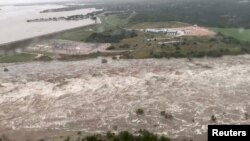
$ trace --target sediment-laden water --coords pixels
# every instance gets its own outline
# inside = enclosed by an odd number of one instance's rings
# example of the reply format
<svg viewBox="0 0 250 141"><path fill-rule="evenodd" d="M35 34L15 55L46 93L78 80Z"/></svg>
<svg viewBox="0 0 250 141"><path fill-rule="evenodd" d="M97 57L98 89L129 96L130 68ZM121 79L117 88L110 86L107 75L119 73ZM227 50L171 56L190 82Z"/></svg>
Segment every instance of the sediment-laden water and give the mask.
<svg viewBox="0 0 250 141"><path fill-rule="evenodd" d="M63 5L30 5L28 6L1 6L0 15L0 44L8 43L11 42L25 39L56 32L74 28L89 25L95 23L95 21L90 19L81 20L77 21L60 21L38 22L32 22L28 23L27 20L32 19L48 18L59 17L65 17L73 15L78 15L82 14L84 15L92 12L97 10L93 8L85 9L70 11L46 13L39 13L44 10L49 9L64 7Z"/></svg>

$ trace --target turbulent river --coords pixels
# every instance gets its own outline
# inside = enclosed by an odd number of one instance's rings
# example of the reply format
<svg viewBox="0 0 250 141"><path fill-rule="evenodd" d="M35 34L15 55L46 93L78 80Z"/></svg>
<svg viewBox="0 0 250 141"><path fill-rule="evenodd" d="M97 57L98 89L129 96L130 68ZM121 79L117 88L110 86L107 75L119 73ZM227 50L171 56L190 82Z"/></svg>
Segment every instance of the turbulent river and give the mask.
<svg viewBox="0 0 250 141"><path fill-rule="evenodd" d="M250 122L248 115L250 112L250 60L250 55L232 57L228 56L221 58L195 59L191 62L186 59L173 59L121 60L116 60L108 59L108 64L101 64L101 58L72 62L59 62L57 61L45 63L39 62L15 64L0 64L0 68L9 68L8 72L0 71L0 132L9 132L9 138L21 132L28 134L27 130L38 131L42 131L42 138L52 130L75 131L83 131L95 133L113 130L114 125L118 127L117 131L136 131L140 129L147 129L156 133L162 134L172 137L188 136L192 137L205 134L207 130L207 125L216 123L211 122L211 116L215 115L217 119L217 124L246 124ZM160 115L161 110L172 115L174 119L167 119ZM144 116L137 116L135 112L139 107L145 111ZM205 141L205 136L195 140ZM51 129L48 133L47 129Z"/></svg>

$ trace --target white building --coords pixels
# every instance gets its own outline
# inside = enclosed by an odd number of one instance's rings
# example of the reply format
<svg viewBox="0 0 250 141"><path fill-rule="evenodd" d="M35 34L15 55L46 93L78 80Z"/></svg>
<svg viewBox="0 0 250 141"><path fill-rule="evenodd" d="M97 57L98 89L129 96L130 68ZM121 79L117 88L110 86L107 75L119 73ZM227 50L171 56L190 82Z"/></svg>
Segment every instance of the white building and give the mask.
<svg viewBox="0 0 250 141"><path fill-rule="evenodd" d="M185 32L181 30L171 29L166 28L163 28L159 29L146 29L145 32L154 33L162 33L166 35L167 36L171 36L176 37L185 35Z"/></svg>
<svg viewBox="0 0 250 141"><path fill-rule="evenodd" d="M147 29L146 28L145 32L158 33L164 33L165 30L163 29L149 29L151 28Z"/></svg>
<svg viewBox="0 0 250 141"><path fill-rule="evenodd" d="M193 33L191 32L194 30L190 29L185 29L187 30L183 30L185 35L189 35Z"/></svg>
<svg viewBox="0 0 250 141"><path fill-rule="evenodd" d="M166 36L172 36L177 37L185 35L185 32L181 30L169 29L165 32Z"/></svg>

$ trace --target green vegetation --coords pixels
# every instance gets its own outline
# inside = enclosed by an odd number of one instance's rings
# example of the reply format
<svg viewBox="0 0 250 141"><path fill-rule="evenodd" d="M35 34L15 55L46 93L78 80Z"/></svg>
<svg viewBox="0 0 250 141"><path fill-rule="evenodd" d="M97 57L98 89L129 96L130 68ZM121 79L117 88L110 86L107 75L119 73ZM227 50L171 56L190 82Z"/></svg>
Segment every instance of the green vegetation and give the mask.
<svg viewBox="0 0 250 141"><path fill-rule="evenodd" d="M122 53L126 51L121 51L119 52L98 52L85 55L63 55L61 54L59 58L57 58L58 60L65 61L75 61L87 59L94 58L96 58L100 56L106 57L110 56L114 56L122 54Z"/></svg>
<svg viewBox="0 0 250 141"><path fill-rule="evenodd" d="M179 22L144 22L134 23L132 22L133 18L136 15L134 11L133 13L121 14L113 14L106 16L103 14L99 15L101 19L102 24L96 26L92 26L91 31L89 27L86 33L86 29L77 31L77 35L83 37L76 40L79 40L89 42L108 43L112 43L112 46L107 49L110 50L117 51L122 50L128 52L121 52L122 58L164 58L168 58L173 57L177 58L190 57L203 57L207 56L212 57L220 57L224 55L236 55L250 52L246 44L241 44L238 39L233 38L235 37L226 36L223 34L219 34L215 37L186 37L170 39L180 41L180 43L168 44L158 44L158 42L165 42L169 41L165 35L150 34L138 31L134 31L124 30L123 28L141 29L150 28L175 27L188 26L190 25L185 23ZM147 41L148 38L154 41Z"/></svg>
<svg viewBox="0 0 250 141"><path fill-rule="evenodd" d="M121 32L122 32L121 28L128 24L128 22L131 17L133 17L134 13L129 13L125 14L118 14L105 16L105 14L101 14L97 16L101 19L102 24L92 25L85 27L79 28L74 30L63 33L63 34L56 37L57 39L61 39L75 41L98 42L107 42L111 41L112 42L116 42L120 40L121 39L117 39L122 37L119 36L123 36Z"/></svg>
<svg viewBox="0 0 250 141"><path fill-rule="evenodd" d="M165 111L161 111L160 114L161 116L165 116L166 112Z"/></svg>
<svg viewBox="0 0 250 141"><path fill-rule="evenodd" d="M68 137L63 141L70 141L70 137Z"/></svg>
<svg viewBox="0 0 250 141"><path fill-rule="evenodd" d="M106 135L99 135L101 134L89 136L81 138L78 138L78 140L85 141L172 141L168 138L163 136L159 136L155 134L148 132L150 131L143 130L141 130L137 132L136 135L132 134L127 131L123 131L117 134L111 132L107 132ZM71 141L71 139L72 138L68 137L63 141ZM72 140L73 141L73 138Z"/></svg>
<svg viewBox="0 0 250 141"><path fill-rule="evenodd" d="M108 62L108 60L106 59L102 59L102 64L107 64Z"/></svg>
<svg viewBox="0 0 250 141"><path fill-rule="evenodd" d="M108 32L104 33L94 33L89 36L86 40L87 42L108 43L117 43L119 42L123 39L136 37L137 35L138 34L134 31L118 30L117 30L112 33Z"/></svg>
<svg viewBox="0 0 250 141"><path fill-rule="evenodd" d="M160 114L162 116L166 118L164 119L173 119L174 118L172 114L169 114L164 111L161 111Z"/></svg>
<svg viewBox="0 0 250 141"><path fill-rule="evenodd" d="M244 114L245 120L248 120L250 117L250 115L247 113Z"/></svg>
<svg viewBox="0 0 250 141"><path fill-rule="evenodd" d="M250 29L236 28L213 28L213 30L215 30L217 32L221 33L222 35L234 38L240 41L246 42L250 42Z"/></svg>
<svg viewBox="0 0 250 141"><path fill-rule="evenodd" d="M217 117L214 115L212 115L211 118L211 122L217 122Z"/></svg>
<svg viewBox="0 0 250 141"><path fill-rule="evenodd" d="M223 28L212 28L220 33L214 37L185 37L169 39L164 35L150 34L138 31L136 31L138 36L123 37L117 33L123 28L138 29L152 28L177 27L190 26L190 24L194 24L218 27L250 27L245 17L249 15L242 10L248 8L232 0L229 0L226 6L217 10L211 11L211 7L215 7L223 3L219 1L203 1L195 2L191 1L178 3L173 1L160 1L154 2L146 1L143 3L121 3L117 2L111 3L106 3L102 5L97 5L100 7L105 7L107 11L129 11L126 13L121 14L99 15L102 22L95 32L90 35L85 41L94 42L107 42L112 43L112 46L107 49L110 50L116 51L123 50L127 50L127 52L122 52L122 58L170 58L172 57L179 58L188 57L186 58L199 57L220 57L224 55L236 55L250 52L249 45L246 41L250 41L250 30L239 30L236 28L229 29ZM241 15L237 20L232 19L231 15L227 15L228 11L234 11L234 15ZM163 43L171 40L179 41L179 43ZM243 9L240 10L235 8L235 4ZM146 4L148 8L144 8ZM148 41L149 38L152 41Z"/></svg>
<svg viewBox="0 0 250 141"><path fill-rule="evenodd" d="M80 28L65 32L60 35L59 35L54 38L66 40L77 41L85 41L87 37L88 37L93 33L95 32L93 30L97 28L97 26L95 25L92 25L88 26Z"/></svg>
<svg viewBox="0 0 250 141"><path fill-rule="evenodd" d="M21 53L19 54L4 55L0 55L0 63L7 63L18 62L22 62L33 61L36 55L34 54L25 53Z"/></svg>
<svg viewBox="0 0 250 141"><path fill-rule="evenodd" d="M144 114L144 110L142 109L137 109L136 112L137 115L143 115Z"/></svg>
<svg viewBox="0 0 250 141"><path fill-rule="evenodd" d="M249 53L250 49L246 43L242 43L236 39L231 37L227 37L220 34L216 36L212 37L182 37L171 39L164 38L160 35L144 33L145 32L139 32L137 37L125 39L118 43L114 43L111 50L117 50L126 49L131 51L123 53L122 58L128 58L126 59L135 58L170 58L172 57L177 58L181 58L188 57L186 58L199 57L206 57L204 56L213 57L220 57L224 55L236 55L240 54ZM170 40L180 41L177 43L164 43ZM146 40L151 38L151 41ZM120 48L125 46L127 48ZM163 44L159 44L160 41Z"/></svg>
<svg viewBox="0 0 250 141"><path fill-rule="evenodd" d="M4 68L4 72L8 72L9 70L6 68Z"/></svg>
<svg viewBox="0 0 250 141"><path fill-rule="evenodd" d="M128 23L130 16L131 13L127 14L123 14L117 15L118 14L106 16L101 18L102 21L104 25L110 28L111 27L115 28L119 27L123 27L124 25L128 24Z"/></svg>
<svg viewBox="0 0 250 141"><path fill-rule="evenodd" d="M117 43L121 40L125 38L131 38L137 36L136 32L134 31L129 31L123 30L123 28L128 22L131 17L133 17L134 13L129 12L131 13L116 14L112 14L107 16L104 14L100 14L99 17L100 18L102 23L97 25L93 25L75 30L67 32L55 38L57 38L66 40L79 41L103 43Z"/></svg>
<svg viewBox="0 0 250 141"><path fill-rule="evenodd" d="M249 5L241 3L236 0L227 0L225 5L225 1L219 0L211 0L213 1L205 0L195 0L183 1L185 0L179 1L171 1L155 0L153 1L146 1L142 3L137 3L129 4L131 3L123 4L119 4L120 7L115 9L121 10L127 8L131 10L136 12L136 15L130 21L134 23L149 22L161 22L178 21L188 23L195 24L212 27L237 27L250 28L250 21L249 19L250 13L245 11L249 10ZM223 7L220 6L223 5ZM113 6L108 6L111 7Z"/></svg>
<svg viewBox="0 0 250 141"><path fill-rule="evenodd" d="M167 22L142 22L128 25L130 26L130 28L135 29L139 29L154 28L166 28L166 27L170 28L174 28L187 26L191 26L191 25L186 23L175 21L171 21Z"/></svg>
<svg viewBox="0 0 250 141"><path fill-rule="evenodd" d="M65 33L60 36L60 39L66 40L77 41L84 41L87 37L93 33L92 31L89 31L81 29L78 31L74 31Z"/></svg>
<svg viewBox="0 0 250 141"><path fill-rule="evenodd" d="M99 52L86 55L61 55L60 60L77 60L90 58L100 56L110 56L121 55L121 58L131 59L132 58L169 58L173 57L178 58L207 57L220 57L224 55L238 55L250 52L250 29L245 29L250 27L249 13L245 12L249 7L241 4L233 0L228 0L226 6L215 8L223 3L220 1L190 1L186 2L166 1L154 1L136 2L132 3L128 2L107 2L103 4L93 5L87 5L80 8L100 8L105 9L105 12L98 15L102 23L80 28L65 32L59 35L55 36L55 38L60 39L76 41L100 43L110 43L113 45L108 48L109 52L103 53ZM189 26L195 24L218 28L211 28L215 31L220 33L214 37L185 37L169 39L163 34L151 34L142 32L136 29L155 28L160 28L169 27L167 28ZM31 61L35 57L30 54L17 54L19 55L0 56L0 62L16 62ZM167 43L172 40L179 42L180 43ZM234 13L234 15L229 15L230 11ZM57 9L61 11L66 9ZM42 58L46 60L51 58ZM234 8L238 5L237 9ZM81 7L76 7L77 9Z"/></svg>
<svg viewBox="0 0 250 141"><path fill-rule="evenodd" d="M162 22L177 21L211 27L235 27L250 28L250 13L248 12L250 5L248 4L239 2L239 0L227 0L225 3L225 0L164 0L156 0L152 1L144 0L143 2L139 2L133 1L129 2L119 1L114 1L106 2L102 4L94 5L86 5L86 7L104 8L109 11L125 11L129 10L137 13L131 18L130 23L153 22Z"/></svg>
<svg viewBox="0 0 250 141"><path fill-rule="evenodd" d="M48 61L52 61L53 59L51 56L47 55L42 55L39 57L34 59L37 61L42 61L47 62Z"/></svg>
<svg viewBox="0 0 250 141"><path fill-rule="evenodd" d="M102 23L98 25L94 25L77 30L76 31L63 34L60 38L70 40L100 43L112 43L112 46L107 49L117 52L118 55L122 55L122 58L130 59L131 58L169 58L173 57L177 58L181 58L185 57L189 58L196 57L220 57L224 55L236 55L250 52L249 45L246 41L250 41L250 30L245 30L241 31L236 28L229 29L225 28L212 28L220 33L214 37L185 37L169 39L163 34L150 34L138 31L124 30L127 29L135 29L174 27L190 26L191 25L186 23L205 25L219 27L228 27L230 26L235 27L235 23L233 24L226 22L229 19L225 16L223 20L214 20L216 19L220 19L225 11L232 10L233 5L235 5L235 2L229 1L227 7L220 8L221 11L211 11L215 13L212 17L207 13L206 9L209 9L214 6L214 3L221 3L219 2L197 2L201 5L205 5L205 7L196 7L193 2L184 2L180 3L174 2L156 2L134 3L135 4L127 3L122 3L117 2L111 3L106 3L102 5L97 5L96 8L105 7L109 14L105 13L98 15ZM171 40L179 41L179 43L163 43ZM239 25L242 24L246 27L245 21L237 21ZM241 10L235 14L242 14ZM76 58L82 58L78 56L73 56ZM103 53L98 53L98 55L103 55ZM125 11L121 13L116 11ZM201 16L206 18L197 18ZM147 8L145 8L145 4L147 4ZM109 53L113 56L115 54ZM183 11L189 11L187 12L181 12ZM149 38L152 41L148 41Z"/></svg>
<svg viewBox="0 0 250 141"><path fill-rule="evenodd" d="M124 15L110 15L107 17L103 16L102 18L104 29L109 30L113 30L122 27L126 27L134 29L156 28L171 27L190 26L186 23L217 27L250 27L248 18L250 14L243 12L250 7L237 2L233 0L228 0L226 6L217 9L215 8L225 2L220 1L190 1L186 2L164 1L159 1L155 2L146 1L142 3L122 3L116 2L110 3L106 3L98 7L104 7L109 11L125 11L128 9L134 13L129 16L125 14L124 18L119 18ZM157 35L138 33L138 36L133 38L124 39L118 42L118 40L112 41L112 46L108 50L129 50L123 56L123 58L160 58L164 57L168 58L173 57L202 57L206 56L215 57L220 57L223 55L236 55L250 52L249 51L248 44L244 43L242 45L241 41L250 41L250 34L249 30L228 29L217 28L213 30L220 32L219 37L215 37L215 41L209 37L206 38L190 37L179 39L183 43L175 44L167 44L157 45L159 41L147 42L146 39L163 38L167 37ZM237 18L237 19L232 18L233 15L226 14L233 11ZM110 36L112 39L112 31ZM211 10L211 8L216 10Z"/></svg>
<svg viewBox="0 0 250 141"><path fill-rule="evenodd" d="M131 18L135 16L135 12L126 12L128 13L117 14L113 14L107 15L103 14L99 15L99 17L102 23L103 24L99 25L98 32L108 31L112 30L121 29L125 27L129 24Z"/></svg>

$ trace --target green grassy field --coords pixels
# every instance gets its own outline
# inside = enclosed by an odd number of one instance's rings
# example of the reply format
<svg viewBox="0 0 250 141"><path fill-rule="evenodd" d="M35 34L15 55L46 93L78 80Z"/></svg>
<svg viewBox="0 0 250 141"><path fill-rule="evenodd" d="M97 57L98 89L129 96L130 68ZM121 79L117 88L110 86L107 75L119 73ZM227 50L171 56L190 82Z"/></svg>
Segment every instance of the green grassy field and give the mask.
<svg viewBox="0 0 250 141"><path fill-rule="evenodd" d="M191 25L186 23L174 21L170 21L172 22L146 22L138 23L130 25L130 28L136 29L140 29L153 28L166 28L166 27L170 28L174 28L186 26L191 26Z"/></svg>
<svg viewBox="0 0 250 141"><path fill-rule="evenodd" d="M244 46L240 44L230 41L225 42L222 36L208 37L185 37L175 38L171 40L181 41L181 43L168 44L164 44L160 45L158 40L148 41L146 40L150 38L155 38L159 36L159 35L150 34L142 32L139 32L137 37L122 40L121 42L113 44L114 50L122 50L126 49L130 51L125 58L161 58L165 57L168 58L173 57L177 58L190 57L202 57L206 56L215 57L220 57L224 55L234 55L243 54L247 52Z"/></svg>
<svg viewBox="0 0 250 141"><path fill-rule="evenodd" d="M74 29L70 31L68 31L60 35L55 37L56 39L60 39L74 41L83 41L89 36L93 33L94 33L94 31L97 27L97 25L90 25L88 26L76 29Z"/></svg>
<svg viewBox="0 0 250 141"><path fill-rule="evenodd" d="M129 20L136 14L134 13L129 13L125 14L117 14L106 16L103 14L99 15L100 21L101 19L102 24L99 25L98 32L102 32L110 30L114 30L125 27L129 22Z"/></svg>
<svg viewBox="0 0 250 141"><path fill-rule="evenodd" d="M250 29L246 29L234 28L213 28L213 30L226 36L232 37L239 40L239 41L250 42Z"/></svg>
<svg viewBox="0 0 250 141"><path fill-rule="evenodd" d="M109 26L113 27L122 26L128 23L127 17L125 16L126 17L122 17L118 15L111 15L107 17L106 16L103 22L107 24Z"/></svg>
<svg viewBox="0 0 250 141"><path fill-rule="evenodd" d="M6 55L0 55L0 63L7 63L20 62L24 62L33 61L36 55L35 54L23 53L19 53L21 54Z"/></svg>
<svg viewBox="0 0 250 141"><path fill-rule="evenodd" d="M209 37L182 37L179 39L171 39L174 40L178 40L182 42L177 44L171 44L159 45L158 42L160 41L147 41L147 39L153 39L166 38L166 35L155 34L151 34L137 31L138 37L129 38L121 40L119 43L112 43L112 49L117 51L126 50L128 51L125 58L157 58L168 57L166 58L173 57L205 57L203 56L219 57L223 55L235 55L242 54L247 52L245 46L238 43L231 39L225 40L223 36ZM173 27L177 27L190 26L190 24L179 22L171 21L173 22L145 22L133 24L129 22L129 16L124 17L126 18L121 18L121 15L111 15L106 17L101 17L102 23L101 27L107 31L106 34L111 34L115 31L121 27L136 29L155 28ZM232 31L227 33L225 29L221 29L217 28L218 29L212 29L219 32L221 31L223 35L229 34L225 36L233 35L237 36L240 40L248 40L249 37L247 37L249 31L244 31L236 34L237 30Z"/></svg>
<svg viewBox="0 0 250 141"><path fill-rule="evenodd" d="M99 33L107 31L114 30L121 28L127 24L128 24L129 20L134 14L135 13L129 13L131 14L115 15L104 16L106 15L102 14L98 16L100 19L102 23L97 25L92 25L76 30L69 31L61 35L56 37L58 39L68 40L75 41L85 41L92 33L97 32Z"/></svg>
<svg viewBox="0 0 250 141"><path fill-rule="evenodd" d="M93 33L92 31L88 31L81 29L83 30L69 32L65 33L58 38L65 40L78 41L82 41L86 39L87 37Z"/></svg>

